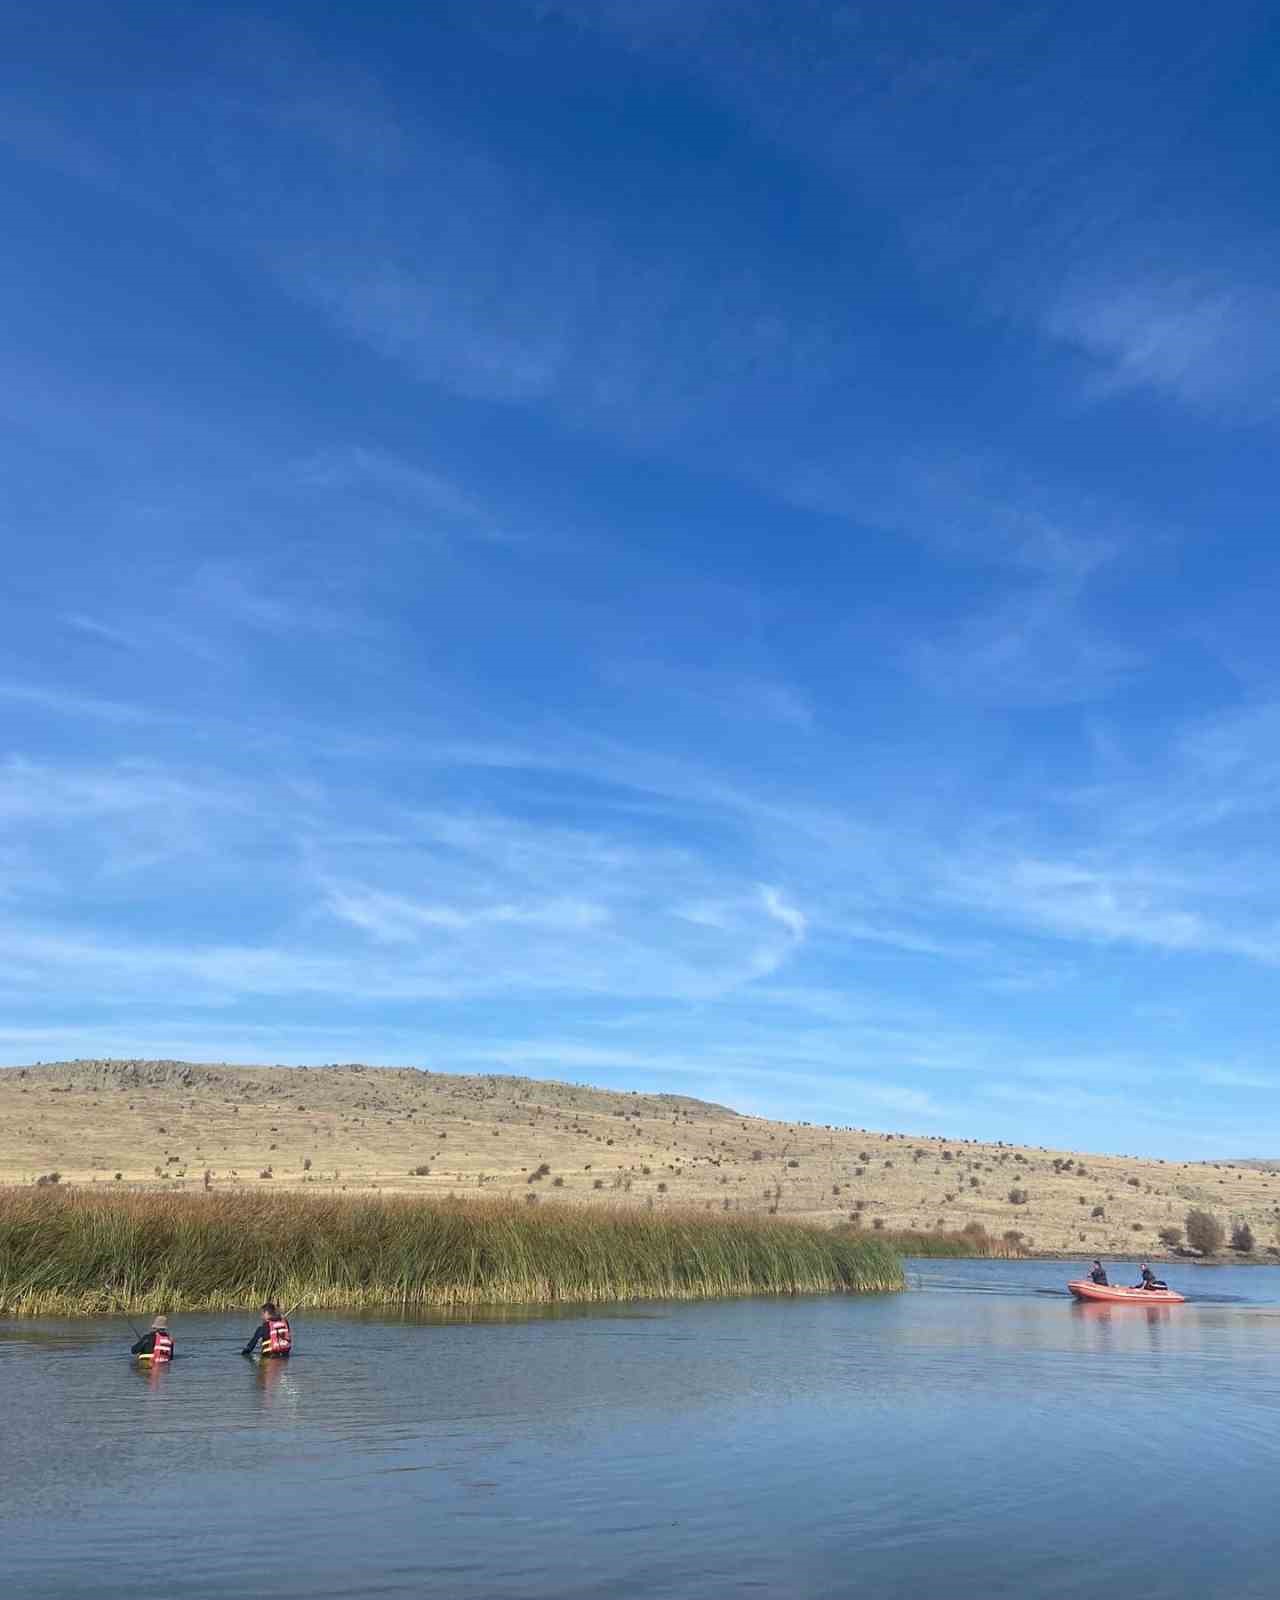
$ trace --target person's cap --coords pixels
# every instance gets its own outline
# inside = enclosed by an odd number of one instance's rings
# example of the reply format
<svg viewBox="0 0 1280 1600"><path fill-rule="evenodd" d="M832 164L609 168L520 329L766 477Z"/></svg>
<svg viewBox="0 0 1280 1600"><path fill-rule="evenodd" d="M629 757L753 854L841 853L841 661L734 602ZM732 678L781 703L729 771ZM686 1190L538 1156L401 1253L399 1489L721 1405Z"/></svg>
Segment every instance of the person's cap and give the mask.
<svg viewBox="0 0 1280 1600"><path fill-rule="evenodd" d="M167 1318L163 1315L158 1315L153 1318L152 1325L153 1329L167 1329Z"/></svg>

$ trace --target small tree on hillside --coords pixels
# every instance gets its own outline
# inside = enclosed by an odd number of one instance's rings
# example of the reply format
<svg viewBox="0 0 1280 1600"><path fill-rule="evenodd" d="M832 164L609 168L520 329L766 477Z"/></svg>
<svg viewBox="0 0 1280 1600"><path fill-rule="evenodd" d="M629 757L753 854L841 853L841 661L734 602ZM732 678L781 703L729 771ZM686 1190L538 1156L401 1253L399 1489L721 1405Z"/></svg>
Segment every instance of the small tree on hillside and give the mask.
<svg viewBox="0 0 1280 1600"><path fill-rule="evenodd" d="M1158 1236L1161 1242L1170 1249L1177 1249L1182 1239L1182 1229L1175 1226L1167 1226L1159 1230Z"/></svg>
<svg viewBox="0 0 1280 1600"><path fill-rule="evenodd" d="M1216 1217L1201 1209L1195 1208L1188 1211L1185 1220L1185 1229L1188 1242L1193 1248L1205 1254L1212 1254L1221 1249L1224 1239L1224 1228Z"/></svg>
<svg viewBox="0 0 1280 1600"><path fill-rule="evenodd" d="M1238 1252L1247 1254L1253 1252L1255 1244L1254 1236L1248 1222L1242 1219L1234 1224L1231 1235L1231 1248Z"/></svg>

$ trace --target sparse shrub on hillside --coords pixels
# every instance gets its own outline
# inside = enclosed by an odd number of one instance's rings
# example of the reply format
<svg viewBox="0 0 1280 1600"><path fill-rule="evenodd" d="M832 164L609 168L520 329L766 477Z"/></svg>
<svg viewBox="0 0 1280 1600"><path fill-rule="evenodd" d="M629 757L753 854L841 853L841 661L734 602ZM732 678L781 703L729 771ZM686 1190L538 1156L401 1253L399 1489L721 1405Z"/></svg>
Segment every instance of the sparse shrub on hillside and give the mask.
<svg viewBox="0 0 1280 1600"><path fill-rule="evenodd" d="M1093 1207L1090 1214L1093 1220L1105 1220L1105 1208L1100 1204Z"/></svg>
<svg viewBox="0 0 1280 1600"><path fill-rule="evenodd" d="M1255 1240L1250 1226L1247 1221L1240 1219L1233 1226L1231 1236L1231 1248L1240 1253L1252 1253L1255 1247Z"/></svg>
<svg viewBox="0 0 1280 1600"><path fill-rule="evenodd" d="M36 1181L36 1186L42 1187L60 1184L61 1179L61 1175L59 1171L55 1171L39 1176Z"/></svg>
<svg viewBox="0 0 1280 1600"><path fill-rule="evenodd" d="M1130 1186L1136 1189L1141 1187L1140 1180L1134 1177L1130 1177L1126 1179L1126 1183Z"/></svg>
<svg viewBox="0 0 1280 1600"><path fill-rule="evenodd" d="M430 1174L431 1170L430 1166L426 1164L422 1164L409 1169L410 1175L424 1177Z"/></svg>
<svg viewBox="0 0 1280 1600"><path fill-rule="evenodd" d="M1188 1245L1205 1254L1212 1254L1221 1249L1224 1238L1224 1228L1217 1218L1202 1209L1192 1208L1186 1215L1185 1228Z"/></svg>
<svg viewBox="0 0 1280 1600"><path fill-rule="evenodd" d="M1026 1190L1017 1187L1009 1189L1008 1198L1009 1202L1014 1205L1023 1205L1027 1203L1030 1198Z"/></svg>
<svg viewBox="0 0 1280 1600"><path fill-rule="evenodd" d="M1175 1226L1166 1226L1159 1230L1158 1237L1165 1246L1174 1250L1180 1246L1182 1239L1182 1229Z"/></svg>

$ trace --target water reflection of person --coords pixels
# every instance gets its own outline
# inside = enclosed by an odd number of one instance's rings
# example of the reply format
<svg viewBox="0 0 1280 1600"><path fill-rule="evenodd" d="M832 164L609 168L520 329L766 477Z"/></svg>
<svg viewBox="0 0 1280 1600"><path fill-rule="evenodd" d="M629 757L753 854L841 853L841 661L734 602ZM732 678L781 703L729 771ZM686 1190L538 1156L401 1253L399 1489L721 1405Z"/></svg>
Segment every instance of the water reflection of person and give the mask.
<svg viewBox="0 0 1280 1600"><path fill-rule="evenodd" d="M149 1390L154 1391L162 1389L165 1385L169 1367L168 1362L157 1363L146 1361L137 1361L130 1364L140 1380L144 1382Z"/></svg>
<svg viewBox="0 0 1280 1600"><path fill-rule="evenodd" d="M297 1383L289 1374L289 1362L268 1360L255 1364L254 1374L255 1386L263 1409L291 1411L297 1407L299 1399Z"/></svg>
<svg viewBox="0 0 1280 1600"><path fill-rule="evenodd" d="M264 1361L256 1364L254 1369L258 1389L265 1395L269 1395L284 1379L286 1371L285 1364L272 1361Z"/></svg>

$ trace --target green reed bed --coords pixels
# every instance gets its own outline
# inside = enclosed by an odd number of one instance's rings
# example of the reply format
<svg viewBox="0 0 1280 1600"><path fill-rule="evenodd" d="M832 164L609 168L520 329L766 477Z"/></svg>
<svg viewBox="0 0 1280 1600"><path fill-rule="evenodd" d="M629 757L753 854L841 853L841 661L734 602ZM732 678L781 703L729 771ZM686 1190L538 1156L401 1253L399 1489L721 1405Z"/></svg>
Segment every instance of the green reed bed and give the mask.
<svg viewBox="0 0 1280 1600"><path fill-rule="evenodd" d="M511 1202L136 1192L121 1195L58 1190L0 1190L0 1312L11 1315L94 1314L120 1303L133 1313L254 1306L269 1295L289 1305L316 1307L447 1306L897 1290L904 1286L900 1260L888 1242L763 1218L730 1218L687 1212L519 1204Z"/></svg>

